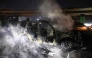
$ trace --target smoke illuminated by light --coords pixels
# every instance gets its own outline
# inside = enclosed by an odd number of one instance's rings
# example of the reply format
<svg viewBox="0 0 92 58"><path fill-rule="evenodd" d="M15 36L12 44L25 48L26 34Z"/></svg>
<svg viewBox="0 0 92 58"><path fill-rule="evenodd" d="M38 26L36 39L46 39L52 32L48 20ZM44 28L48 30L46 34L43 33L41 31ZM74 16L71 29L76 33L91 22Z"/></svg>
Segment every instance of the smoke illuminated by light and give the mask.
<svg viewBox="0 0 92 58"><path fill-rule="evenodd" d="M41 40L41 37L38 37L40 38L36 40L32 40L34 39L33 35L28 33L27 31L28 30L24 28L19 25L17 26L9 25L9 27L5 28L1 27L0 30L0 48L2 51L0 53L0 58L3 58L1 57L6 58L46 58L44 57L53 58L65 58L62 56L66 56L67 58L68 53L63 52L61 47L54 42L55 41L51 42L48 42L48 43ZM46 51L43 49L46 49L50 52L46 53ZM43 56L46 55L48 56Z"/></svg>
<svg viewBox="0 0 92 58"><path fill-rule="evenodd" d="M66 30L72 30L73 24L75 22L72 19L70 15L67 14L64 14L61 8L56 2L55 0L44 0L44 2L42 4L39 8L40 9L41 14L43 17L49 18L51 20L55 21L56 23L53 26L55 26L54 28L59 29L60 31L62 31L62 32L65 31L65 28ZM57 26L57 27L56 27Z"/></svg>
<svg viewBox="0 0 92 58"><path fill-rule="evenodd" d="M16 26L10 25L7 27L2 27L1 25L0 30L0 49L1 53L0 54L0 58L71 58L71 55L69 55L69 51L64 52L61 46L63 45L58 45L55 41L51 42L48 42L42 41L42 37L41 36L37 36L39 37L35 40L34 39L33 34L30 33L29 35L29 32L27 30L27 29L28 28L24 28L19 25ZM56 19L55 28L54 25L53 26L54 28L61 30L59 31L64 31L66 29L71 30L72 26L73 26L73 22L72 18L68 15L66 15L60 12L62 12L62 11L59 6L56 2L53 1L55 0L45 0L41 7L40 6L40 10L42 10L41 12L43 16L43 17L47 17L51 19ZM45 12L44 12L44 8L47 11ZM77 56L73 56L76 58L77 58ZM36 19L38 20L41 18ZM73 51L72 56L74 53ZM25 26L27 27L27 25Z"/></svg>

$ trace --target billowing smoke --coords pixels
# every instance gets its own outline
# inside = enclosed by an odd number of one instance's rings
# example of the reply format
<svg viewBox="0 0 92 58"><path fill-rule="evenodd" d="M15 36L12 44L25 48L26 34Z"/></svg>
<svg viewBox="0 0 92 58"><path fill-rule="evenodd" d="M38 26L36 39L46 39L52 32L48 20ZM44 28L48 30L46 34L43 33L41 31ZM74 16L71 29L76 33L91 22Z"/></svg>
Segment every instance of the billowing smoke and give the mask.
<svg viewBox="0 0 92 58"><path fill-rule="evenodd" d="M66 52L62 50L62 47L56 44L54 46L54 43L44 42L40 39L42 39L39 35L39 39L34 40L33 34L30 33L30 35L26 28L24 28L19 25L17 26L9 25L8 27L4 27L0 26L0 58L71 58L71 54L74 54L74 53L77 54L74 52L72 53L72 51L70 55L69 52L70 51L66 51ZM68 30L72 28L73 22L72 18L68 15L63 14L62 11L57 3L53 0L44 0L44 1L40 8L42 16L45 17L50 18L52 22L53 19L53 23L54 22L56 23L52 25L57 29L61 31L63 31L67 29ZM77 56L72 57L75 58L77 58Z"/></svg>
<svg viewBox="0 0 92 58"><path fill-rule="evenodd" d="M68 56L68 52L66 52L62 51L62 48L56 44L55 46L53 43L51 43L43 42L39 42L39 39L41 41L41 36L40 38L36 40L32 40L34 39L33 35L28 33L26 28L20 27L22 26L17 26L9 25L9 27L1 27L0 25L0 58L66 58ZM70 55L69 56L70 58Z"/></svg>
<svg viewBox="0 0 92 58"><path fill-rule="evenodd" d="M39 8L42 16L48 18L49 18L54 21L56 22L53 26L57 29L61 30L59 31L71 30L73 26L73 21L71 17L71 16L64 14L62 10L58 4L57 4L55 0L44 0L44 1L40 7L41 8Z"/></svg>

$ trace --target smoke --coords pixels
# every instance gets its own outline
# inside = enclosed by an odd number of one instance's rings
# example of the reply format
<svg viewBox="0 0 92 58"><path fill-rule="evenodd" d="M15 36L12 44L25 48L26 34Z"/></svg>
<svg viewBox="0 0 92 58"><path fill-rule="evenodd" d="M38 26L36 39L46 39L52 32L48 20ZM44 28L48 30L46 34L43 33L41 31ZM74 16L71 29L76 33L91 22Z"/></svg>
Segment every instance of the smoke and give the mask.
<svg viewBox="0 0 92 58"><path fill-rule="evenodd" d="M69 55L68 54L67 52L63 52L61 47L57 45L55 45L52 43L42 42L44 43L39 42L39 40L38 39L34 41L35 40L31 40L34 39L33 35L28 33L26 29L20 26L21 25L17 26L9 25L8 27L4 27L0 26L0 58L47 58L45 57L50 58L65 58ZM41 42L41 37L39 38L40 40Z"/></svg>
<svg viewBox="0 0 92 58"><path fill-rule="evenodd" d="M53 26L57 29L61 30L59 31L71 30L73 26L73 21L70 15L66 14L64 14L61 8L58 4L58 2L57 4L55 0L44 0L44 1L40 7L39 8L42 16L48 18L49 18L54 21L56 22Z"/></svg>
<svg viewBox="0 0 92 58"><path fill-rule="evenodd" d="M36 40L32 40L34 39L33 34L29 34L27 31L27 29L20 26L21 25L16 26L10 25L8 27L4 27L0 26L0 58L69 58L71 56L68 51L66 52L63 51L60 45L59 47L56 43L55 45L52 43L42 42L41 37L38 37L40 38ZM69 15L66 15L62 13L62 10L61 10L59 5L53 0L44 0L44 1L40 8L41 13L43 17L45 17L49 18L54 21L55 21L55 24L52 25L57 29L61 31L64 31L66 29L68 30L72 28L73 22L73 21ZM71 53L74 54L74 53L75 52ZM77 57L76 55L75 57ZM69 54L69 57L68 56Z"/></svg>

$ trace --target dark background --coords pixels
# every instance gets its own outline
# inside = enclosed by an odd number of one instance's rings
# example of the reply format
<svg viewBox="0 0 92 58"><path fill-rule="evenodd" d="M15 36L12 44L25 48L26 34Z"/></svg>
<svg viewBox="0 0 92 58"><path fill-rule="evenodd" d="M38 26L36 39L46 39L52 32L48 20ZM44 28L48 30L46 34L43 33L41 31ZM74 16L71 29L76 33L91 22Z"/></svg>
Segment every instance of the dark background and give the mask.
<svg viewBox="0 0 92 58"><path fill-rule="evenodd" d="M0 8L3 8L7 9L5 8L14 9L23 9L21 10L26 9L24 10L31 9L38 9L38 8L42 2L44 0L0 0ZM75 8L88 7L92 7L92 3L91 0L56 0L57 3L63 8L74 8L77 7Z"/></svg>

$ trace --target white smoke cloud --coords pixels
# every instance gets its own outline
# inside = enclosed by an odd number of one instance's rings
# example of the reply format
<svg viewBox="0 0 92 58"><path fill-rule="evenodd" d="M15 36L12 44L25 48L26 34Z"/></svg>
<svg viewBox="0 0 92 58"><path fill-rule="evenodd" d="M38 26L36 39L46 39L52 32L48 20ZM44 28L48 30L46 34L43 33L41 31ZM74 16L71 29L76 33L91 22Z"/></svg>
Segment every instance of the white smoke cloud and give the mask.
<svg viewBox="0 0 92 58"><path fill-rule="evenodd" d="M27 31L25 31L25 29L21 27L16 27L11 25L7 28L0 28L0 58L44 58L44 56L41 56L43 55L39 53L41 52L38 52L40 48L45 48L41 46L43 45L39 43L40 42L34 41L30 41L28 36L26 35L28 34ZM19 31L23 30L26 32L24 34L23 31L21 32ZM31 38L31 35L30 36Z"/></svg>
<svg viewBox="0 0 92 58"><path fill-rule="evenodd" d="M60 49L60 46L56 45L52 45L48 43L44 42L46 43L40 43L39 40L33 41L31 40L35 38L32 37L32 34L28 34L28 33L25 28L21 27L14 26L10 25L10 26L6 28L0 27L0 58L47 58L45 57L52 58L66 58L68 55L68 53L63 52L61 47ZM46 49L50 51L51 52L49 52L46 54L46 50L43 49ZM48 56L44 56L44 54L47 55Z"/></svg>
<svg viewBox="0 0 92 58"><path fill-rule="evenodd" d="M28 33L26 29L20 26L16 27L18 26L15 26L9 25L9 27L5 28L0 27L0 58L47 58L45 57L50 58L67 58L68 54L68 52L63 52L61 47L57 45L56 46L54 45L49 45L51 44L44 42L46 43L39 43L39 40L34 41L31 39L35 39L32 37L33 35ZM65 29L69 29L68 30L72 28L73 22L73 21L69 15L67 15L63 14L61 9L59 5L53 0L44 0L44 1L40 8L41 14L44 16L42 17L47 17L51 19L52 21L52 19L56 21L56 22L53 26L57 29L61 30L59 31L64 31ZM41 48L48 49L49 51L51 51L46 54L47 55L46 57L42 54L44 54L47 52Z"/></svg>
<svg viewBox="0 0 92 58"><path fill-rule="evenodd" d="M59 31L71 30L73 25L73 21L71 17L72 16L66 15L64 14L61 8L56 2L55 0L44 0L44 1L40 7L39 8L42 16L44 17L51 18L49 19L54 20L58 22L54 25L55 28L61 30Z"/></svg>

